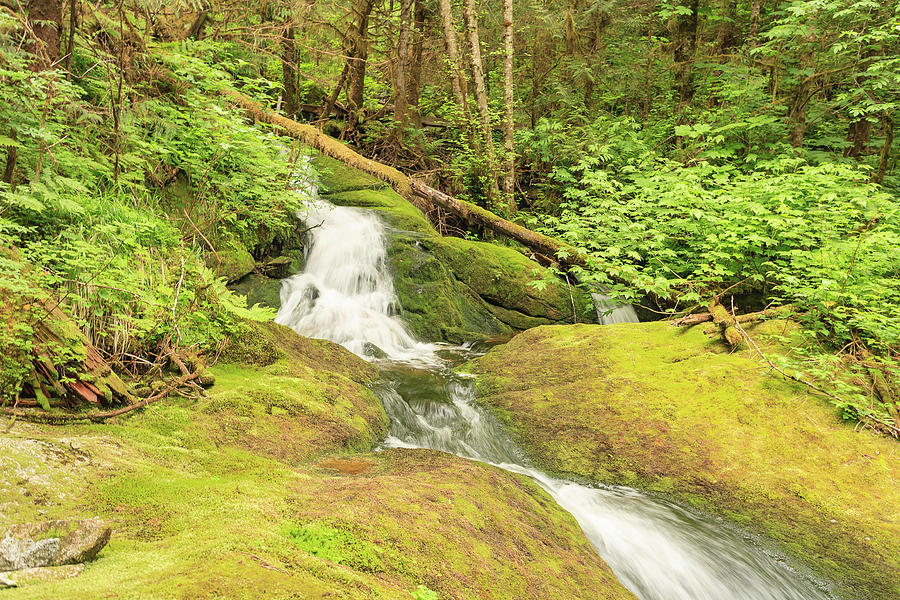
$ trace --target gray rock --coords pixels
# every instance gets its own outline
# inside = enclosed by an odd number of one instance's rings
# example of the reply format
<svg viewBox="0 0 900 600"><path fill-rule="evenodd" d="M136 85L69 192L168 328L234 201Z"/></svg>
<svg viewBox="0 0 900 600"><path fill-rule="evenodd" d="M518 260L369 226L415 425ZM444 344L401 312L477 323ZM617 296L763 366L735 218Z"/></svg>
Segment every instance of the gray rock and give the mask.
<svg viewBox="0 0 900 600"><path fill-rule="evenodd" d="M97 518L81 520L59 520L15 525L8 528L0 542L0 570L9 570L33 567L65 565L79 563L92 560L109 541L111 530L108 524ZM22 561L14 563L7 558L17 556L22 557ZM16 566L7 567L8 563ZM9 554L4 553L8 548Z"/></svg>
<svg viewBox="0 0 900 600"><path fill-rule="evenodd" d="M0 589L12 587L17 587L17 583L2 573L0 573Z"/></svg>
<svg viewBox="0 0 900 600"><path fill-rule="evenodd" d="M52 564L59 550L60 542L59 538L47 538L35 541L28 538L21 539L11 536L7 533L0 542L0 571L11 571L44 566Z"/></svg>

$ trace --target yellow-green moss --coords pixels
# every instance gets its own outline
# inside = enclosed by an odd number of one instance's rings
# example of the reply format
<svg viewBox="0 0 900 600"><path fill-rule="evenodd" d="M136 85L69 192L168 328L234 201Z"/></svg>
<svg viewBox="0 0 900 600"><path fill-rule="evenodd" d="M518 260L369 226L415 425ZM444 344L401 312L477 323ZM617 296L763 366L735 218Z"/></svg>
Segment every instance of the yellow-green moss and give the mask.
<svg viewBox="0 0 900 600"><path fill-rule="evenodd" d="M632 485L660 492L722 515L779 543L784 549L843 586L849 597L889 600L900 596L900 453L895 442L840 423L830 405L800 385L780 379L762 360L746 352L730 353L716 337L711 340L698 328L678 329L664 323L610 325L543 327L522 333L505 346L496 348L468 367L484 376L480 391L539 464L551 470L605 482Z"/></svg>

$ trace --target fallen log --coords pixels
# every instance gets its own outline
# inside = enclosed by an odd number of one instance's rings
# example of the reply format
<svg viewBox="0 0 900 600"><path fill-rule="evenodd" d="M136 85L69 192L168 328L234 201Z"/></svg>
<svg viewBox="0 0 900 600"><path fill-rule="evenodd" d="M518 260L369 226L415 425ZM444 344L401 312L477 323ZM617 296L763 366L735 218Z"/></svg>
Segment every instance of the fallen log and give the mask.
<svg viewBox="0 0 900 600"><path fill-rule="evenodd" d="M419 181L411 179L396 169L364 157L338 141L322 133L315 127L292 120L264 108L248 97L234 90L227 89L222 92L247 111L256 120L279 127L290 135L329 156L386 182L399 194L414 203L416 199L423 199L432 205L449 211L470 223L475 224L516 241L536 252L554 257L561 263L568 266L588 267L588 258L586 254L569 245L505 219L481 207L446 194Z"/></svg>
<svg viewBox="0 0 900 600"><path fill-rule="evenodd" d="M794 312L795 308L792 304L769 308L761 311L733 316L738 323L746 323L771 318L783 317ZM672 325L678 327L695 325L713 320L713 315L709 312L688 314L672 321Z"/></svg>

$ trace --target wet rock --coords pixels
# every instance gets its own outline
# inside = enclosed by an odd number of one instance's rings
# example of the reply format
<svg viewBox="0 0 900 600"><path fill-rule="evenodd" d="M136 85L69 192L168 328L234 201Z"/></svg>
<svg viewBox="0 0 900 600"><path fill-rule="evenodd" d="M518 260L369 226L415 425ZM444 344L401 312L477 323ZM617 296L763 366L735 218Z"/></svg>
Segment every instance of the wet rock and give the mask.
<svg viewBox="0 0 900 600"><path fill-rule="evenodd" d="M111 534L111 529L105 522L97 518L79 520L58 520L14 525L7 529L0 544L0 570L14 570L26 568L79 563L92 560L108 542Z"/></svg>
<svg viewBox="0 0 900 600"><path fill-rule="evenodd" d="M382 359L387 358L387 354L380 348L376 345L370 342L366 342L364 345L364 353L366 356L378 359Z"/></svg>
<svg viewBox="0 0 900 600"><path fill-rule="evenodd" d="M263 274L271 278L279 279L290 276L292 272L293 259L287 256L280 256L263 264L262 267Z"/></svg>

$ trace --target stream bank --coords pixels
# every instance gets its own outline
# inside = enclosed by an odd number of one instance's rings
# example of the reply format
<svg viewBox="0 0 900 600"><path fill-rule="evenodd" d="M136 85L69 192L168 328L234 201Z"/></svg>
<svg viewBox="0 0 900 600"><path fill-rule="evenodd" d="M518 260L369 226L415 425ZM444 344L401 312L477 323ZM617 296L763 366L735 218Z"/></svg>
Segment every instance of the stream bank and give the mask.
<svg viewBox="0 0 900 600"><path fill-rule="evenodd" d="M843 587L845 597L872 600L894 600L900 596L900 456L896 442L840 423L830 406L798 384L783 380L746 351L730 353L698 328L678 329L666 323L643 323L599 327L585 326L542 327L524 332L466 367L479 376L479 395L539 466L554 473L648 490L704 510L775 541L785 551ZM750 333L764 342L769 334L783 334L784 322L758 323Z"/></svg>
<svg viewBox="0 0 900 600"><path fill-rule="evenodd" d="M18 423L0 442L1 522L22 522L97 515L113 526L111 543L76 577L32 582L2 592L9 599L178 598L326 598L410 600L419 589L435 591L440 599L527 598L633 600L584 538L575 520L528 478L433 451L370 451L386 434L383 408L368 386L376 375L375 368L334 343L301 337L285 327L267 323L237 343L212 370L217 379L206 400L173 398L112 424L51 426Z"/></svg>

